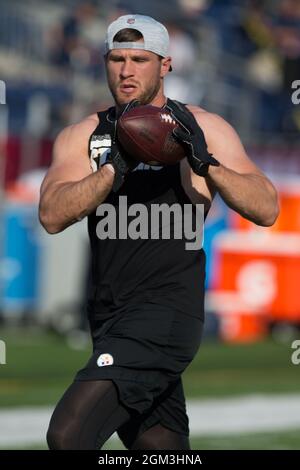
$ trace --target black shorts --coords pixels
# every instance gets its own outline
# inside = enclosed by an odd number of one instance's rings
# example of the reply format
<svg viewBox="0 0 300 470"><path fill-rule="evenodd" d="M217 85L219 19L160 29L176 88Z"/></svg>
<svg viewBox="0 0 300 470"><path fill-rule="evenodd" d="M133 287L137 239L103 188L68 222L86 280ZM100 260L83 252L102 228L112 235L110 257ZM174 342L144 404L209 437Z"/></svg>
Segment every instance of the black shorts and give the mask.
<svg viewBox="0 0 300 470"><path fill-rule="evenodd" d="M90 320L93 343L93 354L85 367L77 373L75 380L95 380L108 379L113 381L117 387L120 401L132 414L132 422L126 423L120 430L120 436L123 441L130 429L134 424L144 431L158 422L175 431L189 436L189 427L184 394L182 384L181 375L196 355L201 341L203 326L203 320L165 307L160 308L155 304L143 304L104 321L94 319Z"/></svg>

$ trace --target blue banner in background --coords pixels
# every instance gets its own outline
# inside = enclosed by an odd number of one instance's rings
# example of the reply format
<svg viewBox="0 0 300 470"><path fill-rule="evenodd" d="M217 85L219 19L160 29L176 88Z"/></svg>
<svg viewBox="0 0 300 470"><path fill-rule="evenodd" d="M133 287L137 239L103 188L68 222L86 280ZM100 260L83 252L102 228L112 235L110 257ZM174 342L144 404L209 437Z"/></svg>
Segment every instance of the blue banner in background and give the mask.
<svg viewBox="0 0 300 470"><path fill-rule="evenodd" d="M36 204L12 203L10 202L5 205L3 212L4 241L3 254L1 266L1 289L2 293L1 304L1 308L6 314L13 313L23 312L28 310L32 311L36 308L38 303L39 281L39 265L40 257L39 236L38 232L39 226L37 208Z"/></svg>

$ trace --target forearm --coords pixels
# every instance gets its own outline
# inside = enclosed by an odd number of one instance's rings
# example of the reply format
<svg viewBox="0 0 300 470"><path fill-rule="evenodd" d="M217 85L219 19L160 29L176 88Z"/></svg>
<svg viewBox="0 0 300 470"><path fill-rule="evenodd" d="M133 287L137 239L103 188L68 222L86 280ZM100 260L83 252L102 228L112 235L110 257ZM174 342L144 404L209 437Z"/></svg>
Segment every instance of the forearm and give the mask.
<svg viewBox="0 0 300 470"><path fill-rule="evenodd" d="M267 226L273 225L278 215L278 208L277 193L274 187L270 181L262 175L252 174L241 174L229 169L222 165L218 167L210 166L207 178L212 182L221 196L228 206L237 212L242 216L258 225Z"/></svg>
<svg viewBox="0 0 300 470"><path fill-rule="evenodd" d="M101 168L101 169L77 182L70 182L58 183L53 190L46 190L40 201L39 214L41 223L49 233L56 233L60 232L70 225L80 220L97 208L105 199L111 190L114 179L113 171L108 168L108 164Z"/></svg>

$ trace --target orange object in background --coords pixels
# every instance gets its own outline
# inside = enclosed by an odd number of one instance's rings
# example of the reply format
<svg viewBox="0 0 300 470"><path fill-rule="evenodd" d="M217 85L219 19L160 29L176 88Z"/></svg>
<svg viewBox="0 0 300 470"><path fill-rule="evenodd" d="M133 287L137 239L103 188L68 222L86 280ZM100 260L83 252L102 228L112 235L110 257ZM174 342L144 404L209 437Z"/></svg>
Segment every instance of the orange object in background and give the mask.
<svg viewBox="0 0 300 470"><path fill-rule="evenodd" d="M211 306L220 316L221 324L221 335L225 341L252 341L259 338L267 332L267 323L275 321L292 322L300 322L300 299L299 290L300 268L300 234L267 232L243 231L226 231L216 237L214 247L216 255L215 277L212 292L208 293Z"/></svg>
<svg viewBox="0 0 300 470"><path fill-rule="evenodd" d="M281 178L279 181L274 183L278 191L280 208L280 213L277 220L273 226L267 228L258 226L242 217L237 213L233 211L230 212L230 225L233 229L244 230L266 231L275 232L281 231L288 232L295 232L300 233L300 179L295 177L295 178Z"/></svg>
<svg viewBox="0 0 300 470"><path fill-rule="evenodd" d="M6 199L12 202L27 203L33 203L37 201L36 193L30 188L26 185L18 182L16 182L7 185L6 194Z"/></svg>
<svg viewBox="0 0 300 470"><path fill-rule="evenodd" d="M226 342L248 343L256 341L266 337L268 330L268 323L265 317L261 314L236 312L234 314L228 315L221 315L220 318L221 322L220 325L220 337Z"/></svg>

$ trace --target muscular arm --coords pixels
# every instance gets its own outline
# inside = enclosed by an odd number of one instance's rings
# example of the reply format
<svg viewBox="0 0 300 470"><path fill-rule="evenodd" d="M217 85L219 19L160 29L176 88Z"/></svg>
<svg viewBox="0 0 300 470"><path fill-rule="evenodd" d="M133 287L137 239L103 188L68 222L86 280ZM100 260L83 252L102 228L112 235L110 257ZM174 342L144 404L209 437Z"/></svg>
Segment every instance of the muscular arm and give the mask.
<svg viewBox="0 0 300 470"><path fill-rule="evenodd" d="M90 167L88 155L88 140L97 124L97 120L89 118L76 125L69 126L60 133L54 144L53 161L43 182L41 188L39 211L40 222L49 233L57 233L86 216L96 208L106 197L110 191L114 180L114 171L111 165L106 165L93 174Z"/></svg>
<svg viewBox="0 0 300 470"><path fill-rule="evenodd" d="M242 216L258 225L265 226L270 226L274 224L278 215L277 193L274 187L266 177L262 175L254 173L249 173L241 174L222 165L219 167L210 167L208 176L207 178L213 182L222 198L226 202L229 207L237 212Z"/></svg>
<svg viewBox="0 0 300 470"><path fill-rule="evenodd" d="M210 166L206 181L208 187L214 187L219 193L228 206L247 219L258 225L267 226L273 225L279 213L277 197L277 193L273 185L269 180L256 166L248 157L242 144L237 134L231 126L219 116L213 114L193 111L196 118L205 135L208 146L208 151L222 164L218 167ZM192 178L194 182L194 187L203 187L203 178L193 174Z"/></svg>

